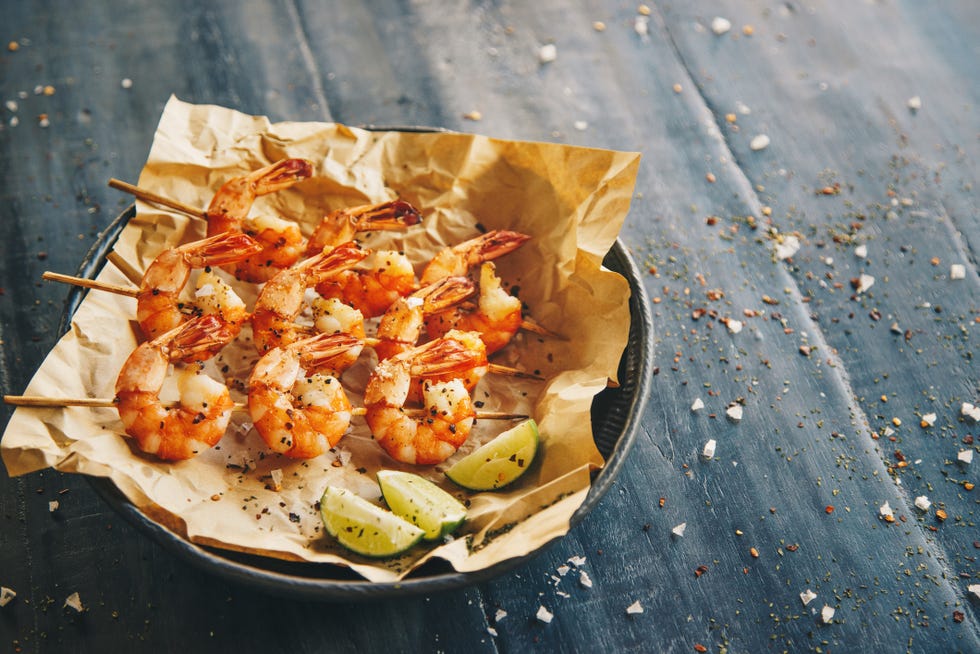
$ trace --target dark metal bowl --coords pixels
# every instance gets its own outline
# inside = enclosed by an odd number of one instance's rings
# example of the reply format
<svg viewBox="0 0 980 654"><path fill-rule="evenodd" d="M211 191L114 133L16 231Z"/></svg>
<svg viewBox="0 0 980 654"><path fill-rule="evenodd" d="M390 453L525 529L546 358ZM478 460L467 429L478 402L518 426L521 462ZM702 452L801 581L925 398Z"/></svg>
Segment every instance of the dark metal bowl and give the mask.
<svg viewBox="0 0 980 654"><path fill-rule="evenodd" d="M479 571L462 573L453 570L447 562L432 560L401 581L380 583L368 581L344 567L330 564L292 562L206 547L191 542L145 515L106 478L86 477L91 485L112 507L132 524L179 557L215 575L261 590L293 598L336 601L346 601L425 594L457 588L488 580L525 563L542 550L511 559ZM623 275L629 281L631 322L628 342L619 366L620 387L605 389L594 398L591 412L596 445L606 460L605 466L594 474L589 494L570 520L573 528L592 510L611 486L636 437L652 378L653 342L651 312L639 272L623 244L618 239L604 260L605 266ZM99 272L122 229L135 215L135 206L130 206L102 232L78 269L77 276L92 278ZM86 289L73 286L67 298L60 328L62 335L68 330L72 316L85 296Z"/></svg>

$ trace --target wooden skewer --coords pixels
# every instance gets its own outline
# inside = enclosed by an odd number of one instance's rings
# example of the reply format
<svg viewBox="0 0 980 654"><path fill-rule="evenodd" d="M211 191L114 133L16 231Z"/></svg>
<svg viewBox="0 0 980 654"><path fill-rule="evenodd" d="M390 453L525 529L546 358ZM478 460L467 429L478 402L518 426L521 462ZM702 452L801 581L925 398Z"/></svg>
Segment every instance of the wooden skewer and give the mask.
<svg viewBox="0 0 980 654"><path fill-rule="evenodd" d="M138 296L138 289L130 287L126 287L94 280L66 275L49 271L45 271L41 277L46 280L59 282L87 288L109 292L134 298Z"/></svg>
<svg viewBox="0 0 980 654"><path fill-rule="evenodd" d="M205 211L175 200L160 195L153 192L114 178L111 178L108 183L110 187L130 194L138 199L160 205L180 212L192 217L204 220L207 220L207 215Z"/></svg>
<svg viewBox="0 0 980 654"><path fill-rule="evenodd" d="M13 406L47 408L56 408L70 406L78 406L96 408L115 408L117 405L114 399L98 398L54 398L38 396L12 395L4 395L4 402ZM512 420L525 419L530 416L524 414L501 412L484 411L475 413L478 420ZM409 415L415 417L426 415L426 410L419 408L407 408L403 410ZM351 411L352 416L362 416L366 414L366 409L358 407ZM247 405L240 403L235 403L233 409L239 411L247 411ZM176 406L178 403L164 403L163 406L168 407Z"/></svg>
<svg viewBox="0 0 980 654"><path fill-rule="evenodd" d="M107 260L117 267L131 283L138 287L141 285L143 275L124 259L116 251L110 251L107 255Z"/></svg>

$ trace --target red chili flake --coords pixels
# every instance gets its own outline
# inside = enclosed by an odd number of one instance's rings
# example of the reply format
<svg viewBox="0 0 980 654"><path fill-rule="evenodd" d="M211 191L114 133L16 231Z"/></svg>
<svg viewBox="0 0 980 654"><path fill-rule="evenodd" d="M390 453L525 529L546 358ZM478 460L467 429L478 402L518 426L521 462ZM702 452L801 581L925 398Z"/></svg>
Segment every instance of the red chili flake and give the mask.
<svg viewBox="0 0 980 654"><path fill-rule="evenodd" d="M826 514L830 514L834 512L835 508L835 507L831 505L827 505L824 510Z"/></svg>
<svg viewBox="0 0 980 654"><path fill-rule="evenodd" d="M699 643L695 643L693 647L696 652L702 653L707 652L707 647Z"/></svg>
<svg viewBox="0 0 980 654"><path fill-rule="evenodd" d="M691 316L694 321L698 320L708 312L704 308L700 308L692 311Z"/></svg>
<svg viewBox="0 0 980 654"><path fill-rule="evenodd" d="M694 575L695 573L696 578L698 578L707 572L710 569L705 565L699 565L696 569Z"/></svg>
<svg viewBox="0 0 980 654"><path fill-rule="evenodd" d="M794 552L798 550L799 546L798 544L791 544L786 546L786 550L791 551L789 552Z"/></svg>
<svg viewBox="0 0 980 654"><path fill-rule="evenodd" d="M660 497L659 500L659 507L663 508L665 506L666 498L664 497Z"/></svg>
<svg viewBox="0 0 980 654"><path fill-rule="evenodd" d="M715 216L708 216L706 220L706 224L710 226L717 224L718 220L719 219Z"/></svg>
<svg viewBox="0 0 980 654"><path fill-rule="evenodd" d="M953 621L957 623L962 623L965 619L965 613L957 610L954 610L952 615Z"/></svg>

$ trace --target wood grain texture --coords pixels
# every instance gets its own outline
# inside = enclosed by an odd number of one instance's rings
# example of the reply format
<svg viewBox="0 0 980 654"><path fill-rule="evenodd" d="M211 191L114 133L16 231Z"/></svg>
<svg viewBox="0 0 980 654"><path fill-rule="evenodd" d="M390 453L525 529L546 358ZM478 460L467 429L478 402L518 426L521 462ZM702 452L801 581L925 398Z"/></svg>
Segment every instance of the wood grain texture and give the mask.
<svg viewBox="0 0 980 654"><path fill-rule="evenodd" d="M40 280L44 269L72 273L98 234L130 199L104 185L111 176L135 182L166 98L225 105L278 120L333 120L350 124L429 125L493 136L642 151L643 163L623 238L644 270L655 317L657 374L640 436L613 489L582 524L527 565L483 585L433 596L357 604L314 604L264 595L198 572L125 525L80 478L48 471L15 479L0 474L0 583L19 593L0 613L0 639L23 651L535 651L691 652L697 643L712 651L980 651L977 605L965 588L980 581L977 517L977 467L955 462L979 429L959 416L960 403L980 400L974 345L980 312L976 258L980 232L977 198L980 7L974 2L650 2L642 13L633 2L367 2L63 3L1 3L5 39L21 46L0 52L0 99L17 103L0 109L0 380L4 393L20 393L54 342L65 288ZM800 240L800 251L780 261L772 248L788 234ZM76 590L88 610L78 615L61 605ZM745 409L741 422L725 418L726 407L736 400ZM732 30L716 36L710 25L717 15L729 19ZM850 282L863 273L875 284L859 294ZM709 438L719 443L713 461L699 455ZM928 514L912 506L920 494L934 502ZM538 60L544 44L556 45L555 61ZM831 625L819 620L824 604L836 609ZM887 501L897 521L886 523L878 511ZM950 279L953 263L965 265L966 279ZM762 151L749 145L761 133L771 141ZM549 624L535 618L540 606L555 615ZM798 596L809 588L818 596L805 607ZM918 424L930 412L938 417L931 428ZM734 334L722 319L742 321ZM637 600L644 613L626 613Z"/></svg>

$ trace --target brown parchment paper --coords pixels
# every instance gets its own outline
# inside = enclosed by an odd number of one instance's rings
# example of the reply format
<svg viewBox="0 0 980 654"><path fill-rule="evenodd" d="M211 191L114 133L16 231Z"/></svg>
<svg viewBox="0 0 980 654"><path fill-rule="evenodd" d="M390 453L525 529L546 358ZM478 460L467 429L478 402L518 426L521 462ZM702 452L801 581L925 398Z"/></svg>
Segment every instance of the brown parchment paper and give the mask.
<svg viewBox="0 0 980 654"><path fill-rule="evenodd" d="M485 410L523 411L538 420L542 444L533 468L505 493L468 493L452 485L442 472L457 459L509 427L511 423L481 420L460 452L440 466L416 467L393 462L375 443L361 418L333 451L315 459L297 462L268 452L244 413L236 413L220 445L187 462L163 463L139 452L124 435L114 408L17 408L5 431L0 448L9 475L16 476L48 467L109 478L143 512L196 543L286 559L346 565L374 581L396 581L433 555L445 559L458 571L478 570L509 558L524 555L567 531L570 518L589 491L590 471L604 464L591 436L591 400L615 374L629 334L628 285L624 277L600 267L627 215L639 161L639 154L532 142L517 142L459 133L372 132L332 123L276 123L221 107L192 105L171 97L164 111L138 185L196 207L206 207L216 189L227 180L284 157L305 157L315 162L316 175L288 190L257 199L250 215L271 213L299 221L307 235L330 210L400 197L420 208L424 223L404 233L379 232L360 239L366 248L405 250L418 269L441 249L476 235L483 229L514 229L534 237L519 250L496 261L506 288L516 287L532 318L562 336L561 340L522 333L493 360L543 375L542 382L487 375L474 392ZM342 485L376 502L381 496L373 473L382 468L408 469L426 476L469 503L468 519L453 541L414 549L403 558L372 562L347 553L324 534L315 505L327 484ZM71 328L50 353L24 393L52 397L112 397L119 368L140 340L133 299L92 290L77 310ZM204 237L204 222L139 202L136 215L119 237L114 251L141 272L163 249ZM246 379L256 356L247 330L207 366L212 377ZM356 406L375 360L368 350L343 379ZM118 285L130 282L109 263L97 278ZM226 277L251 307L258 289ZM272 490L271 471L283 472L282 491ZM245 399L233 386L233 399Z"/></svg>

